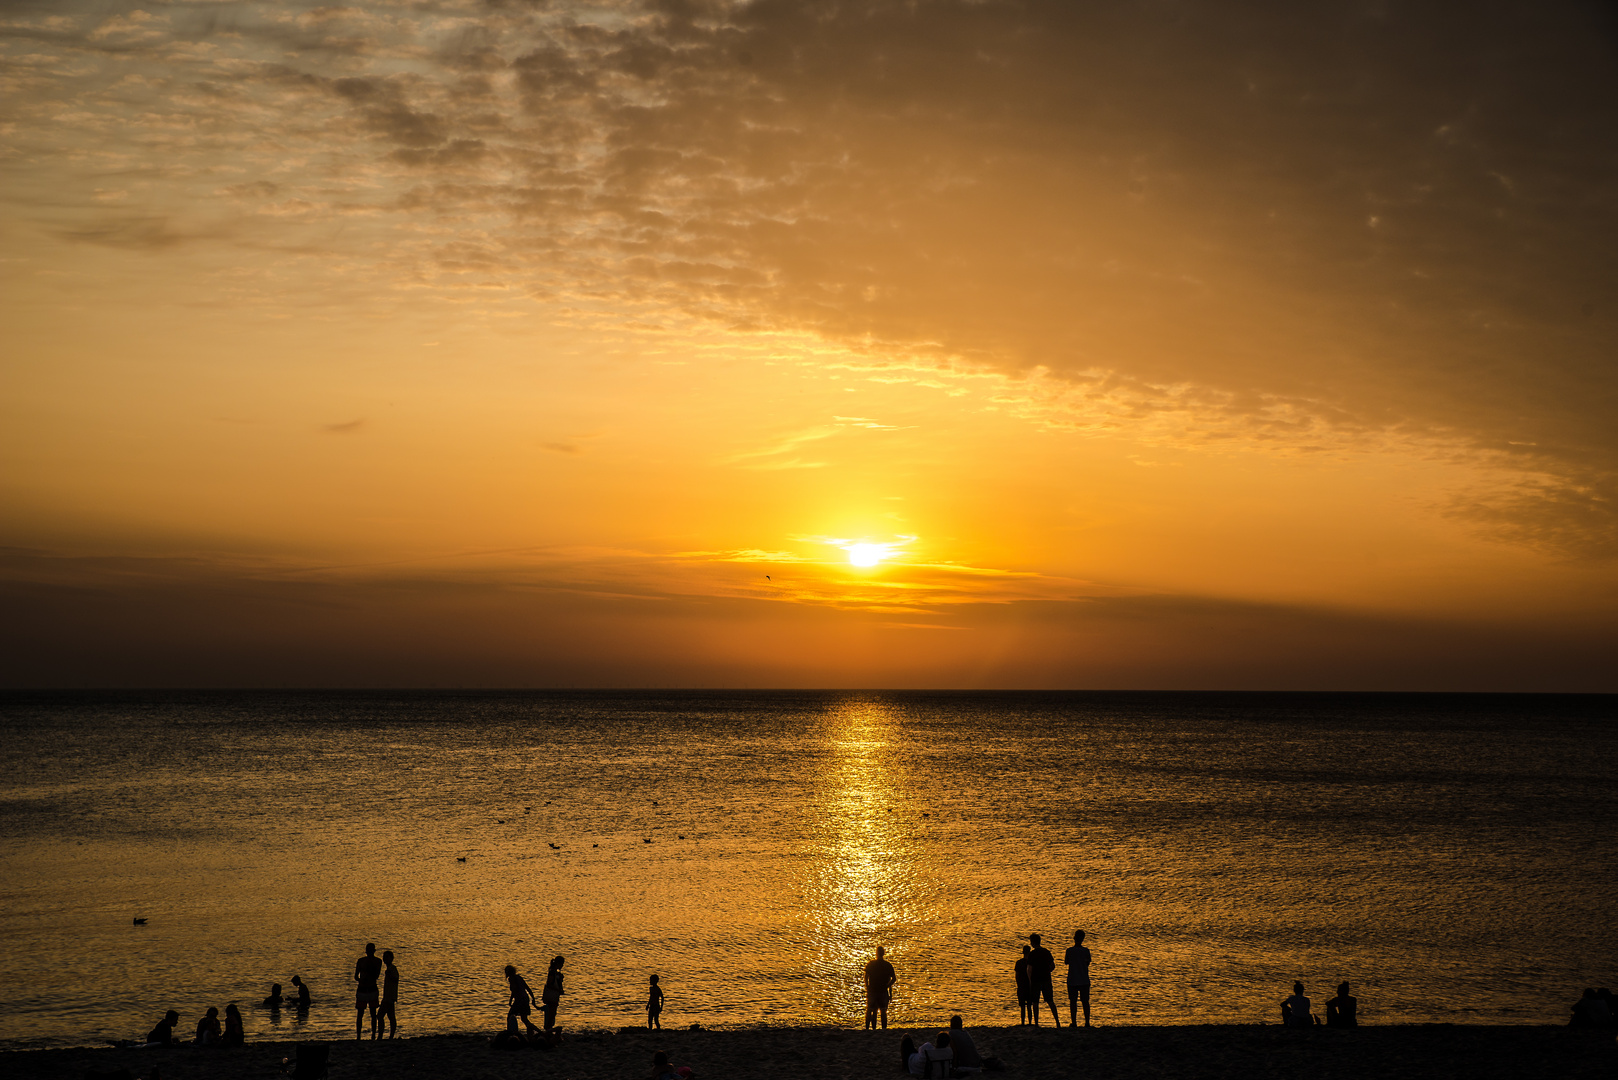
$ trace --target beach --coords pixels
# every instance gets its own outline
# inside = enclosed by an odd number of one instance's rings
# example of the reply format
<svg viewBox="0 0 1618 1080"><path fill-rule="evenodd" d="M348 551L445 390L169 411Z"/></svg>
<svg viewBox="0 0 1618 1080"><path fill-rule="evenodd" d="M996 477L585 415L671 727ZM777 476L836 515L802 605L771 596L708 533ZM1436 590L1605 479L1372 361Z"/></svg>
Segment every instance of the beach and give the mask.
<svg viewBox="0 0 1618 1080"><path fill-rule="evenodd" d="M1050 1028L971 1028L980 1049L1001 1059L1006 1068L996 1076L1035 1080L1164 1078L1297 1078L1419 1078L1605 1080L1618 1073L1618 1046L1611 1032L1584 1032L1549 1026L1438 1025L1292 1030L1276 1025L1224 1025L1096 1028L1088 1031ZM896 1027L884 1032L808 1027L768 1027L718 1031L579 1031L553 1051L493 1050L484 1036L437 1036L376 1042L330 1041L331 1080L372 1080L417 1076L439 1080L531 1080L534 1076L581 1080L614 1080L649 1075L653 1054L660 1049L701 1078L786 1076L835 1078L900 1077L897 1048L902 1034L928 1035L934 1028ZM7 1052L0 1061L11 1080L82 1080L127 1072L140 1079L159 1069L163 1080L266 1080L283 1075L283 1060L294 1057L296 1042L266 1042L230 1049L61 1049Z"/></svg>

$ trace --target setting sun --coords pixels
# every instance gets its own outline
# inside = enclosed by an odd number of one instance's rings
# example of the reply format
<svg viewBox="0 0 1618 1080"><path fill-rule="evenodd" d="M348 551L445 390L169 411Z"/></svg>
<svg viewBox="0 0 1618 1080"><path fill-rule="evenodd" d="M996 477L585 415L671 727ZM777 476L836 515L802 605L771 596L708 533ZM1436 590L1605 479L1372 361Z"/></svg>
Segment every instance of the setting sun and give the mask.
<svg viewBox="0 0 1618 1080"><path fill-rule="evenodd" d="M871 567L877 565L889 554L883 545L861 543L849 546L847 550L849 562L854 566L863 567Z"/></svg>

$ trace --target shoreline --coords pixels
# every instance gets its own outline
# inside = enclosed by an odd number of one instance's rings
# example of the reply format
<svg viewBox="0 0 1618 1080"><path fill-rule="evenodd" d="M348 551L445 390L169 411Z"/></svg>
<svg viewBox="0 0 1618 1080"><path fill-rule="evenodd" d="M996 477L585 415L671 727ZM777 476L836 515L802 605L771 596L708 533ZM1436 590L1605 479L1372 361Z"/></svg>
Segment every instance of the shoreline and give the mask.
<svg viewBox="0 0 1618 1080"><path fill-rule="evenodd" d="M1560 1026L1423 1024L1299 1030L1275 1024L1100 1027L1089 1029L968 1026L983 1053L1001 1058L1006 1068L997 1076L1051 1080L1165 1077L1204 1078L1421 1078L1425 1077L1607 1079L1618 1074L1618 1042L1613 1031L1587 1031ZM411 1074L435 1080L531 1080L537 1074L579 1080L618 1080L647 1075L654 1051L664 1050L703 1079L807 1074L819 1077L902 1078L897 1051L902 1035L931 1036L937 1027L896 1025L877 1033L844 1027L757 1026L720 1030L580 1029L555 1050L495 1050L488 1045L488 1034L428 1035L387 1040L305 1040L329 1045L331 1080L386 1080ZM294 1058L299 1041L276 1041L225 1049L82 1047L0 1051L13 1080L109 1080L123 1071L144 1080L157 1068L162 1080L270 1080L284 1075L282 1060Z"/></svg>

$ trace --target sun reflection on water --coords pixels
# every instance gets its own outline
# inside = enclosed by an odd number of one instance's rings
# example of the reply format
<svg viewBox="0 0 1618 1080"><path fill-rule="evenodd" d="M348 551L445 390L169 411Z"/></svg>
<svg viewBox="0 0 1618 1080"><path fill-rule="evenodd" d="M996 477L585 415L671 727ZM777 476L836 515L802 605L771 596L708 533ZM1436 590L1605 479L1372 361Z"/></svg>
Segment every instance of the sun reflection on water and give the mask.
<svg viewBox="0 0 1618 1080"><path fill-rule="evenodd" d="M860 1024L865 1011L861 970L881 944L902 972L896 996L903 996L904 928L914 923L922 900L908 810L902 755L896 752L899 717L882 702L849 701L829 719L826 730L824 784L820 798L813 863L805 882L805 899L812 937L811 952L818 1010L829 1021Z"/></svg>

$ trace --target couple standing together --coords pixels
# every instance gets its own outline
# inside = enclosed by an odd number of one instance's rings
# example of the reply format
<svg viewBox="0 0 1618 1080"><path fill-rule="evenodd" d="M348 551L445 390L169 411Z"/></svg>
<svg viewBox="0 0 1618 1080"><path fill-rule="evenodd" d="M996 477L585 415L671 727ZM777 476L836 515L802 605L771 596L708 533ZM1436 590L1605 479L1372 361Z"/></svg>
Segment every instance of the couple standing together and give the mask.
<svg viewBox="0 0 1618 1080"><path fill-rule="evenodd" d="M399 974L392 951L384 951L380 960L375 956L376 946L367 942L364 955L356 963L354 978L357 984L356 995L356 1040L361 1039L364 1020L368 1010L370 1015L372 1040L380 1038L383 1018L387 1020L390 1039L396 1036L395 1009L399 983ZM379 976L382 980L380 995L378 988ZM300 999L300 1006L307 1001L306 997Z"/></svg>
<svg viewBox="0 0 1618 1080"><path fill-rule="evenodd" d="M1015 964L1021 1022L1039 1025L1039 1005L1041 996L1048 1003L1056 1026L1061 1027L1054 995L1052 976L1055 966L1054 956L1041 945L1041 934L1031 934L1030 944L1023 947L1023 956ZM1070 1010L1070 1026L1076 1027L1078 1010L1082 1003L1085 1027L1091 1027L1090 978L1091 951L1083 945L1086 931L1078 930L1074 934L1074 945L1066 951L1064 959L1067 967L1067 988Z"/></svg>

